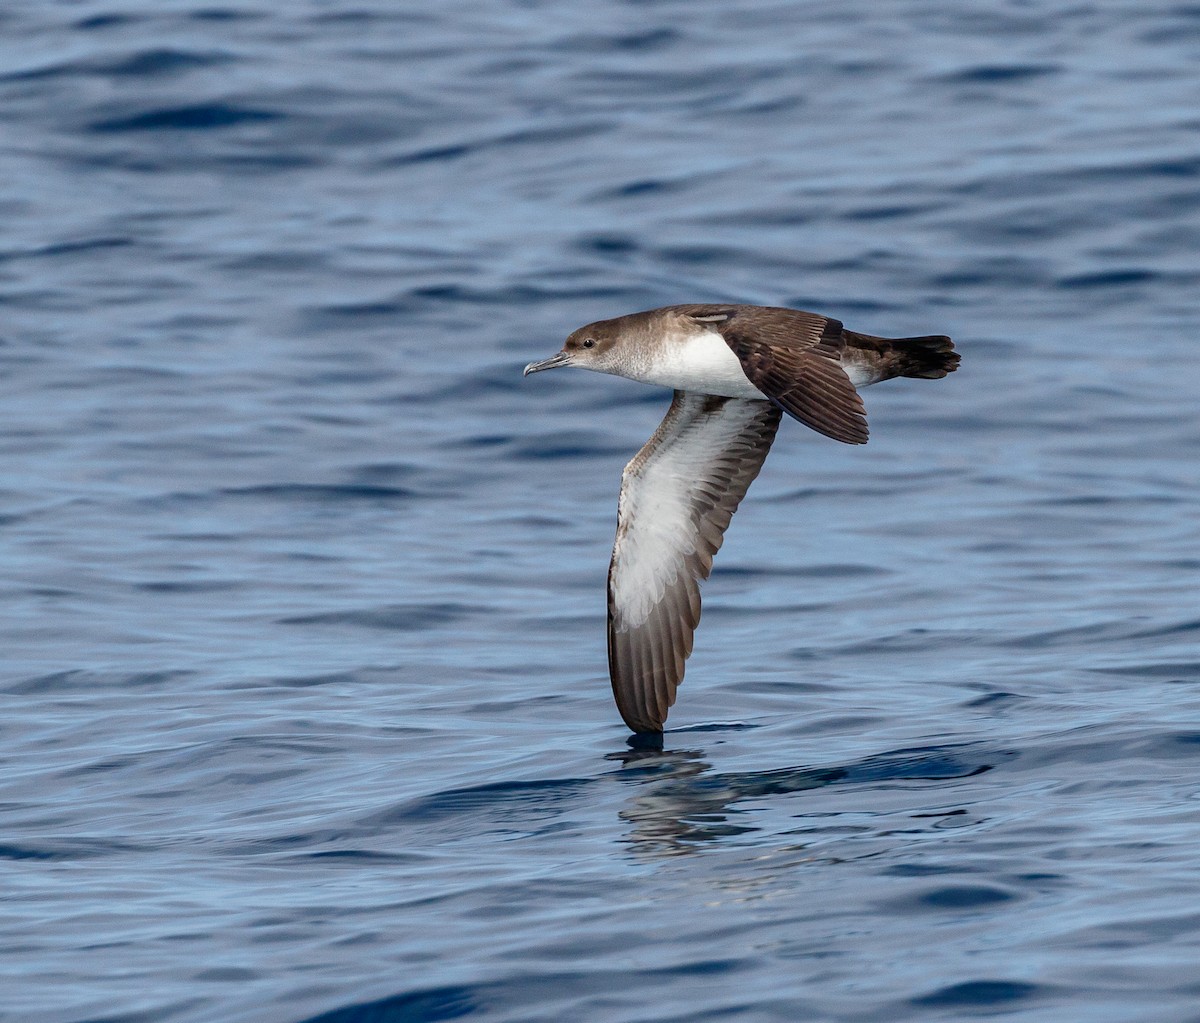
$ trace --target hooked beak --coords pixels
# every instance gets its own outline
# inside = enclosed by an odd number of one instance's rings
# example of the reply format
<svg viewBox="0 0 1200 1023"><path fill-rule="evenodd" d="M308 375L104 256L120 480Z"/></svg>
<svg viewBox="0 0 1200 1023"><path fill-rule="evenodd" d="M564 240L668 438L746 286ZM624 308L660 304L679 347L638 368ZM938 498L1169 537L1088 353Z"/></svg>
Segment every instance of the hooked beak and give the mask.
<svg viewBox="0 0 1200 1023"><path fill-rule="evenodd" d="M524 369L523 376L527 376L533 373L539 372L563 366L570 365L572 358L571 354L565 351L560 351L549 358L541 361L528 364Z"/></svg>

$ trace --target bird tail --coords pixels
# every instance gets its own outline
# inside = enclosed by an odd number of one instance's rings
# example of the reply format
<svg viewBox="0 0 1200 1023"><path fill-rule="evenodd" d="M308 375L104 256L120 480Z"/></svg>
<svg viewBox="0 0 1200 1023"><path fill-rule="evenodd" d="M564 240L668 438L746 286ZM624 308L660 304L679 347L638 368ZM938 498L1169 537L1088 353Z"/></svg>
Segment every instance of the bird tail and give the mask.
<svg viewBox="0 0 1200 1023"><path fill-rule="evenodd" d="M956 370L960 361L960 355L954 349L950 338L943 335L932 335L893 339L887 339L891 366L895 376L934 379L941 378Z"/></svg>

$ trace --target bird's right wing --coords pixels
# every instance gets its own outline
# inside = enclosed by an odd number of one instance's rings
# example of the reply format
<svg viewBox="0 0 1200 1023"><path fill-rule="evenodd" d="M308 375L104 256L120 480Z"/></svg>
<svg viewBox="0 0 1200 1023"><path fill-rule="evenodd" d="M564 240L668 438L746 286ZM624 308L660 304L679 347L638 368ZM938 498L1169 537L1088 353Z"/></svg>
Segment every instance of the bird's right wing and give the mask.
<svg viewBox="0 0 1200 1023"><path fill-rule="evenodd" d="M707 578L731 517L766 458L781 418L780 409L767 401L728 398L676 390L670 409L654 435L624 470L618 508L618 527L608 579L608 647L611 682L618 708L626 724L635 732L660 732L681 681L700 614L699 581Z"/></svg>

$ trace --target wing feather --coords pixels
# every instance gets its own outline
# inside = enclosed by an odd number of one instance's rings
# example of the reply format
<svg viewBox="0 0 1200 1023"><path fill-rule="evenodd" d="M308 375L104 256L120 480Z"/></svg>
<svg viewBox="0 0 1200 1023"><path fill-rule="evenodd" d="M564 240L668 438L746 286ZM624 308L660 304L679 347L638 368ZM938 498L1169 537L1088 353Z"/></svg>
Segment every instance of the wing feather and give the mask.
<svg viewBox="0 0 1200 1023"><path fill-rule="evenodd" d="M739 334L732 328L724 333L726 341L742 363L743 369L750 381L784 411L809 427L836 440L854 444L867 443L868 431L863 402L845 371L826 346L790 345Z"/></svg>
<svg viewBox="0 0 1200 1023"><path fill-rule="evenodd" d="M764 462L781 419L780 409L768 401L737 399L676 391L670 408L655 434L624 470L618 509L618 528L608 579L608 649L611 681L619 712L634 732L660 732L681 681L700 614L699 583L708 576L732 515Z"/></svg>
<svg viewBox="0 0 1200 1023"><path fill-rule="evenodd" d="M847 343L842 321L812 313L779 307L761 307L697 305L676 307L686 315L719 331L740 361L747 378L782 410L818 432L849 444L867 443L868 430L863 402L840 361Z"/></svg>

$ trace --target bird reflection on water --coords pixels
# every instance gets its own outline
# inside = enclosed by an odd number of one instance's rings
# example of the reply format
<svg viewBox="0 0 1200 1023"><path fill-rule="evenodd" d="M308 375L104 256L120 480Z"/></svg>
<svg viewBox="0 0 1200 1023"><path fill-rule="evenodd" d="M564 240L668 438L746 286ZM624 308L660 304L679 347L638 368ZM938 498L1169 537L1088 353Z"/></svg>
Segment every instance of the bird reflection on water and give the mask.
<svg viewBox="0 0 1200 1023"><path fill-rule="evenodd" d="M630 740L628 750L608 754L606 758L623 764L622 777L639 786L619 815L633 827L627 840L640 854L655 857L688 854L706 843L759 830L755 825L732 822L731 817L745 812L734 807L737 802L844 784L875 784L899 781L945 781L971 777L991 770L1000 754L969 744L908 748L873 755L843 766L821 768L802 766L747 772L715 772L701 751L690 749L664 749L660 735L658 743Z"/></svg>

